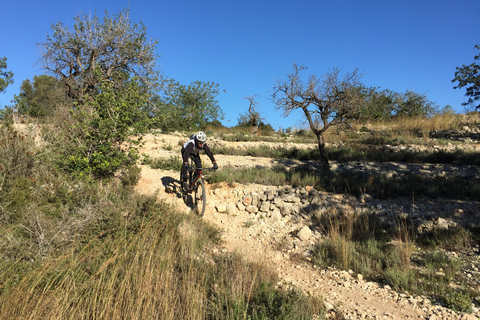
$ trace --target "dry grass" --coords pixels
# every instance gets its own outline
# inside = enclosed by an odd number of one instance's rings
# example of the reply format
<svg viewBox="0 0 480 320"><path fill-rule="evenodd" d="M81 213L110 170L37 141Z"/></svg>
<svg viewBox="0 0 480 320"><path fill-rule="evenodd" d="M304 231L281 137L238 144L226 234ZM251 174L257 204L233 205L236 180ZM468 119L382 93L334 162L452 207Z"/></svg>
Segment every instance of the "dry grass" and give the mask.
<svg viewBox="0 0 480 320"><path fill-rule="evenodd" d="M384 120L376 122L360 123L355 125L355 129L359 130L363 127L365 127L376 132L382 132L385 134L392 136L401 135L408 139L419 138L428 138L430 132L442 130L450 130L457 129L464 125L478 124L480 121L480 114L476 113L473 113L468 115L464 114L453 115L449 114L443 115L436 115L430 118L422 118L418 117L394 119L389 121Z"/></svg>
<svg viewBox="0 0 480 320"><path fill-rule="evenodd" d="M54 259L49 260L29 272L20 282L0 295L0 319L190 319L237 319L256 318L277 318L276 313L282 311L284 319L311 318L312 314L322 314L321 300L292 292L284 292L271 286L278 281L275 274L262 264L246 262L240 255L211 255L205 245L217 234L201 220L193 217L189 219L175 213L164 204L159 204L160 211L147 213L144 218L136 216L119 220L113 229L106 229L82 246L78 246ZM5 270L0 270L1 277L6 275ZM264 299L265 294L274 300Z"/></svg>

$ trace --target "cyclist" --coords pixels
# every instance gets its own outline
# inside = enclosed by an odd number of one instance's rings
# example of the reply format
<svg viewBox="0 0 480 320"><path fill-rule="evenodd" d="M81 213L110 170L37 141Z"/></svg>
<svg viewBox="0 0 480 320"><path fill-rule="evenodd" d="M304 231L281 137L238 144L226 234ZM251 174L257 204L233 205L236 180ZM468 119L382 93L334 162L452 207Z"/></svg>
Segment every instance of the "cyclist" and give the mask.
<svg viewBox="0 0 480 320"><path fill-rule="evenodd" d="M199 130L199 132L191 136L189 141L184 144L181 150L182 157L183 161L182 172L183 179L182 183L185 190L188 190L189 188L187 180L188 162L188 156L192 157L196 167L201 168L202 167L201 160L199 154L200 150L204 150L212 162L214 171L219 168L212 152L205 142L207 138L205 133Z"/></svg>

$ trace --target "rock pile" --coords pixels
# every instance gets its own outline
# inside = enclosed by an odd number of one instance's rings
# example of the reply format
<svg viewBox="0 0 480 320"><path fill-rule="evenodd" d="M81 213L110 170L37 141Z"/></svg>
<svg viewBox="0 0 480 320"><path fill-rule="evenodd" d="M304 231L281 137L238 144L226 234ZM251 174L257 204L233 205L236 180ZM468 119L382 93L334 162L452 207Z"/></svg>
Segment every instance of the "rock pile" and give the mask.
<svg viewBox="0 0 480 320"><path fill-rule="evenodd" d="M311 220L312 216L319 217L326 213L376 213L386 229L390 228L400 219L410 219L420 233L431 230L434 226L446 229L458 226L473 228L480 228L480 214L478 210L479 202L463 202L444 199L436 199L437 204L433 206L431 202L417 201L401 198L389 200L378 200L368 194L363 194L357 197L351 195L335 194L318 191L312 187L293 187L289 186L277 187L253 186L248 189L234 190L233 194L221 197L223 201L216 204L216 211L222 213L227 213L232 215L247 214L269 219L273 222L283 219L290 220L294 218L307 221Z"/></svg>
<svg viewBox="0 0 480 320"><path fill-rule="evenodd" d="M463 126L462 129L456 130L439 130L431 132L430 135L431 138L442 139L451 139L463 141L467 142L476 141L480 140L480 123L475 125Z"/></svg>
<svg viewBox="0 0 480 320"><path fill-rule="evenodd" d="M284 216L299 215L305 218L314 210L320 206L321 200L319 193L314 189L310 187L300 187L294 188L290 186L286 186L277 189L271 188L267 188L262 192L258 192L254 191L246 195L238 201L236 205L238 210L270 218L274 220L279 220Z"/></svg>

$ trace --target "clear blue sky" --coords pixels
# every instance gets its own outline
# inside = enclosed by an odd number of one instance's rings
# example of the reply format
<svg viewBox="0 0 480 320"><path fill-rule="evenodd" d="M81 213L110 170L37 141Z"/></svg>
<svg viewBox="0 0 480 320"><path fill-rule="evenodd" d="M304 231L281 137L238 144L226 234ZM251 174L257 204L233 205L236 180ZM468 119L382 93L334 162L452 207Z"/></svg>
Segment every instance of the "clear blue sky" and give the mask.
<svg viewBox="0 0 480 320"><path fill-rule="evenodd" d="M81 13L97 13L101 16L106 8L110 15L129 7L132 21L146 24L148 35L158 40L159 67L164 74L184 84L197 80L217 82L224 91L217 97L226 117L222 124L229 126L236 125L239 115L247 110L249 102L244 97L257 95L258 109L265 120L275 128L300 127L302 118L300 112L283 119L281 111L276 111L271 99L274 82L291 71L294 62L308 66L308 73L320 75L335 67L343 71L353 71L356 67L365 74L363 81L365 85L403 92L410 89L425 95L440 107L451 105L458 113L465 110L460 104L466 100L464 89L454 90L452 82L456 66L473 63L473 56L479 52L473 46L480 43L480 0L349 0L154 0L65 1L55 0L3 0L0 6L0 57L7 57L8 70L14 72L14 84L8 87L6 93L0 95L0 106L10 105L23 80L45 73L37 62L40 52L37 43L46 41L46 33L51 34L51 23L61 22L73 28L73 18Z"/></svg>

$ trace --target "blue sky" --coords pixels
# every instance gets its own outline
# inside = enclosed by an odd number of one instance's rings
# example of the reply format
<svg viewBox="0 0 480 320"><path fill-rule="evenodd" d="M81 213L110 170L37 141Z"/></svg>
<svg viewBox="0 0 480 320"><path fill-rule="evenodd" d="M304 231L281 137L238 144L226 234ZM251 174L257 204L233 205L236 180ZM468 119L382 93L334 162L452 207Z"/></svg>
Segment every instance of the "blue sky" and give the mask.
<svg viewBox="0 0 480 320"><path fill-rule="evenodd" d="M467 100L464 89L454 90L452 82L456 66L473 63L473 56L479 52L473 46L480 43L480 0L404 0L400 1L378 0L187 0L154 1L136 0L83 1L35 0L6 0L1 3L0 24L0 57L7 57L8 70L14 72L14 84L8 87L6 93L0 94L0 106L10 105L23 80L45 73L38 63L40 51L36 43L45 42L47 33L51 35L51 23L61 22L73 28L74 17L82 13L95 13L102 15L105 9L111 14L116 14L124 8L129 8L132 22L141 22L146 26L148 35L157 40L158 66L165 75L185 84L196 80L217 82L223 91L217 98L226 116L222 123L227 126L236 125L239 115L245 113L249 104L245 97L257 95L258 110L263 118L275 128L302 127L302 114L295 113L286 118L276 110L271 98L275 81L291 71L293 62L310 67L306 74L322 75L335 66L346 72L357 68L364 73L363 81L365 85L402 92L409 90L424 94L441 108L449 104L458 112L465 111L461 103Z"/></svg>

